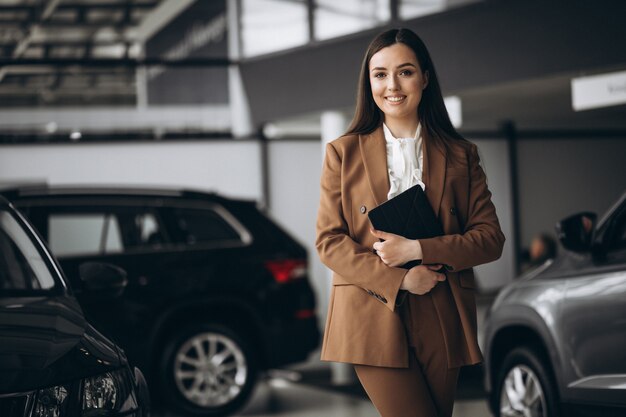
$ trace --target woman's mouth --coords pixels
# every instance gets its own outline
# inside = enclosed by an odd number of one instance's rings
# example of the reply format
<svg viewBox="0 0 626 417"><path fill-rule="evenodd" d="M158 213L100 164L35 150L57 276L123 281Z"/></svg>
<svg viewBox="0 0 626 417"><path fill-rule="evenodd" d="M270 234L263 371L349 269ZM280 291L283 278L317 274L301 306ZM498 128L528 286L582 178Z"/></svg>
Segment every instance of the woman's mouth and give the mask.
<svg viewBox="0 0 626 417"><path fill-rule="evenodd" d="M406 96L389 96L384 99L393 104L397 104L403 102L406 98Z"/></svg>

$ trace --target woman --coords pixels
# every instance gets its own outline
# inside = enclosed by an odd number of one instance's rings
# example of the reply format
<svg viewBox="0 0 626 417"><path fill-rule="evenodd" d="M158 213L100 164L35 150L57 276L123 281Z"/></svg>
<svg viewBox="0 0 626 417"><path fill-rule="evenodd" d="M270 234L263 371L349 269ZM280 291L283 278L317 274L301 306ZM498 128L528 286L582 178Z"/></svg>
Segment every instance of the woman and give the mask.
<svg viewBox="0 0 626 417"><path fill-rule="evenodd" d="M373 403L383 417L451 416L459 367L480 362L482 358L477 342L473 266L499 259L504 240L475 146L461 137L454 129L446 111L434 67L426 47L416 34L406 29L393 29L380 34L370 44L362 65L354 119L346 134L327 145L321 181L321 195L317 223L316 245L322 262L333 271L333 283L322 349L322 360L352 363L361 382ZM372 229L366 212L417 183L422 186L445 232L445 236L414 240ZM421 260L421 264L408 270L398 267L412 260Z"/></svg>

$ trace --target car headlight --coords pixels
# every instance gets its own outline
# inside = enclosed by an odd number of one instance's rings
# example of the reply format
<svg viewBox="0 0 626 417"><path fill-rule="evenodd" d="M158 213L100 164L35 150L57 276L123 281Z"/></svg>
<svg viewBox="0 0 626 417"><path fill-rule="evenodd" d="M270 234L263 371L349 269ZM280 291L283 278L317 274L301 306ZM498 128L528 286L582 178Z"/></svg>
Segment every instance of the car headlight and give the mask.
<svg viewBox="0 0 626 417"><path fill-rule="evenodd" d="M58 417L66 414L67 405L68 389L64 386L57 386L40 390L39 390L36 395L35 405L33 411L33 415L37 417Z"/></svg>
<svg viewBox="0 0 626 417"><path fill-rule="evenodd" d="M108 372L83 379L79 384L72 384L79 390L80 396L74 397L70 396L71 385L56 386L37 391L35 398L35 405L33 409L33 417L63 417L68 415L68 407L76 408L68 405L69 398L79 398L79 403L77 408L81 410L81 416L88 417L93 417L109 415L113 412L122 413L134 410L138 408L132 380L128 377L126 369L116 371Z"/></svg>

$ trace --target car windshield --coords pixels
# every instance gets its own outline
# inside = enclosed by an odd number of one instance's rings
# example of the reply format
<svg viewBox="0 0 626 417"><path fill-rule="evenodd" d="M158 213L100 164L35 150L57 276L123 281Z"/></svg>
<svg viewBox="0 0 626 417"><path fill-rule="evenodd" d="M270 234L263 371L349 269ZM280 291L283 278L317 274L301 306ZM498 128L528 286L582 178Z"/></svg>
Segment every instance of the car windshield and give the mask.
<svg viewBox="0 0 626 417"><path fill-rule="evenodd" d="M0 293L11 292L22 292L45 291L54 289L56 283L53 275L50 270L49 266L36 244L13 215L7 209L0 209Z"/></svg>

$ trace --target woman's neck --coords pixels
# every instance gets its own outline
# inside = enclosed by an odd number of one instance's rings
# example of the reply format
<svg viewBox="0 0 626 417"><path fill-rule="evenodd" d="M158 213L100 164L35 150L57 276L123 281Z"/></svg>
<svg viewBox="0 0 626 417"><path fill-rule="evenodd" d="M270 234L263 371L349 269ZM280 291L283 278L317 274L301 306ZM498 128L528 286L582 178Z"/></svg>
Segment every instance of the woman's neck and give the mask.
<svg viewBox="0 0 626 417"><path fill-rule="evenodd" d="M411 138L415 135L419 121L418 119L412 120L400 120L385 118L384 122L391 132L395 138Z"/></svg>

